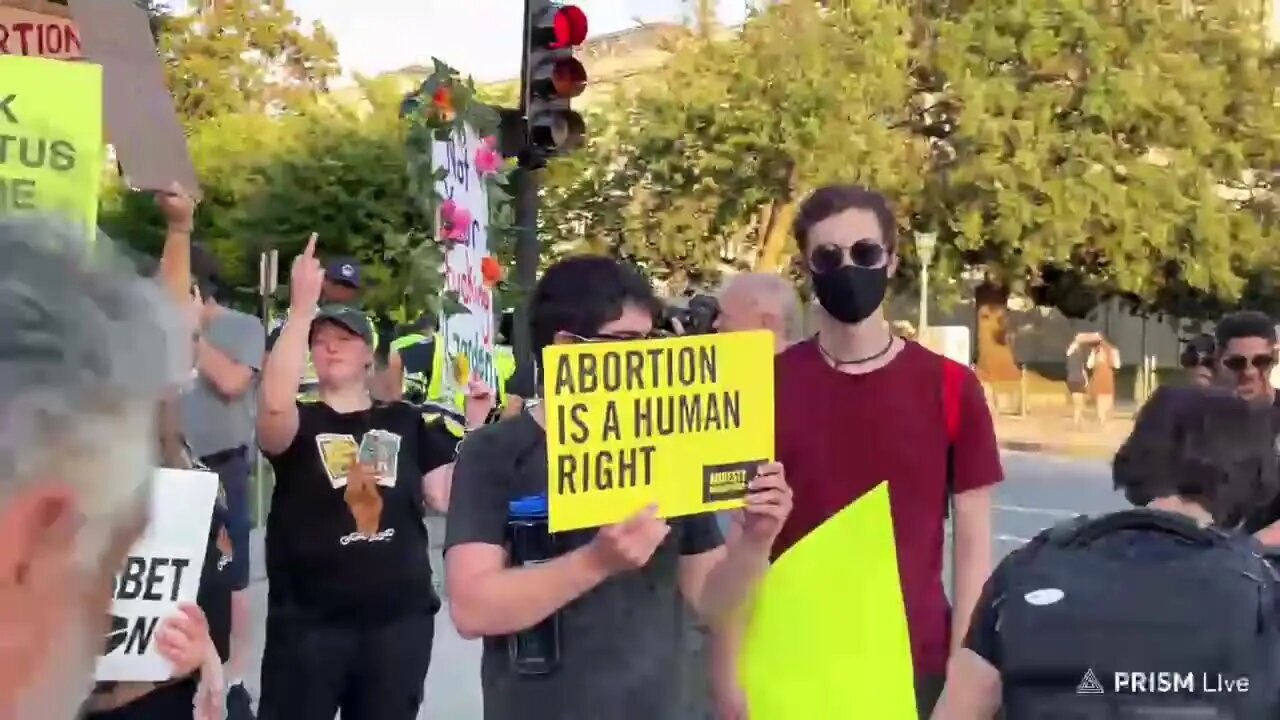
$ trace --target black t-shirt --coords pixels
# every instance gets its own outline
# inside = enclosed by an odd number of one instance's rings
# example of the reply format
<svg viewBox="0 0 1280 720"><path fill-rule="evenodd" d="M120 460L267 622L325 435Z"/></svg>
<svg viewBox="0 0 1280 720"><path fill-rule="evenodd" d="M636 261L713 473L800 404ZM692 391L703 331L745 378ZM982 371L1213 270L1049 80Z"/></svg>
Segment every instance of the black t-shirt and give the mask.
<svg viewBox="0 0 1280 720"><path fill-rule="evenodd" d="M680 556L700 554L718 547L724 541L713 515L699 515L671 520L672 531L644 568L608 579L559 611L561 667L551 676L530 678L511 672L507 637L485 637L482 664L485 720L657 720L679 716L685 608L677 586ZM534 419L524 413L471 433L459 448L447 525L446 548L469 543L504 545L509 503L519 498L547 493L547 450L544 432ZM594 529L557 534L558 552L569 552L592 541Z"/></svg>
<svg viewBox="0 0 1280 720"><path fill-rule="evenodd" d="M1250 533L1255 533L1280 520L1280 493L1273 500L1264 507L1258 509L1254 512L1249 513L1244 524L1244 529ZM1280 456L1280 390L1275 390L1272 405L1272 424L1276 437L1276 447L1277 455Z"/></svg>
<svg viewBox="0 0 1280 720"><path fill-rule="evenodd" d="M422 489L422 475L452 461L456 442L444 429L426 423L420 413L407 403L375 403L371 409L342 414L319 402L299 402L299 429L291 446L281 454L269 457L276 478L267 526L266 549L270 612L298 614L315 618L358 621L391 620L408 612L435 612L440 605L432 587ZM398 439L395 467L377 481L381 508L348 504L345 472L366 432L377 429Z"/></svg>

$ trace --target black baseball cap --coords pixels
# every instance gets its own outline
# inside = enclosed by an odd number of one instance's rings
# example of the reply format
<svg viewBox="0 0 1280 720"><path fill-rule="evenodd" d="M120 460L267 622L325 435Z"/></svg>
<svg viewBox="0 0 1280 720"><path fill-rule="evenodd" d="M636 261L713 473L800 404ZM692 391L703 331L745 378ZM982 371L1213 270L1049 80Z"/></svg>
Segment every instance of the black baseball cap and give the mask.
<svg viewBox="0 0 1280 720"><path fill-rule="evenodd" d="M361 285L361 267L353 258L338 258L329 262L326 268L326 279L358 289Z"/></svg>
<svg viewBox="0 0 1280 720"><path fill-rule="evenodd" d="M312 323L313 331L315 327L322 322L329 322L337 325L362 338L367 344L372 345L374 340L374 329L368 316L363 312L355 308L344 305L328 305L321 308Z"/></svg>

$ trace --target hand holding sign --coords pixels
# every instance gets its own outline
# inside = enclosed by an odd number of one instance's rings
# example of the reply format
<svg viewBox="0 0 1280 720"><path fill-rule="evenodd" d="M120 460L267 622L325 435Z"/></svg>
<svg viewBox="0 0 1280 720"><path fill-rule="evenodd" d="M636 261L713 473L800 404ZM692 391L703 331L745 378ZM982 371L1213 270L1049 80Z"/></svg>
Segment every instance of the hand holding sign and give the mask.
<svg viewBox="0 0 1280 720"><path fill-rule="evenodd" d="M467 396L465 402L465 415L468 428L475 428L483 425L493 410L495 403L494 391L477 375L472 379L467 388Z"/></svg>
<svg viewBox="0 0 1280 720"><path fill-rule="evenodd" d="M192 673L203 664L208 654L213 648L206 617L202 610L195 603L181 603L177 614L164 620L157 633L157 650L174 668L173 677L184 677Z"/></svg>
<svg viewBox="0 0 1280 720"><path fill-rule="evenodd" d="M755 478L750 484L742 514L743 538L751 542L771 546L786 520L792 508L792 491L786 481L784 467L779 463L774 462L760 466Z"/></svg>
<svg viewBox="0 0 1280 720"><path fill-rule="evenodd" d="M186 232L190 232L193 228L195 211L197 203L193 196L179 184L174 182L167 192L160 192L156 194L156 203L165 219L169 229Z"/></svg>
<svg viewBox="0 0 1280 720"><path fill-rule="evenodd" d="M647 564L658 547L670 531L670 525L657 517L658 508L652 504L621 523L603 527L599 530L588 547L592 557L601 569L609 576L637 569Z"/></svg>
<svg viewBox="0 0 1280 720"><path fill-rule="evenodd" d="M290 294L291 299L290 312L304 315L312 315L318 306L324 279L324 269L315 254L318 235L313 232L310 236L303 252L294 259L291 271Z"/></svg>

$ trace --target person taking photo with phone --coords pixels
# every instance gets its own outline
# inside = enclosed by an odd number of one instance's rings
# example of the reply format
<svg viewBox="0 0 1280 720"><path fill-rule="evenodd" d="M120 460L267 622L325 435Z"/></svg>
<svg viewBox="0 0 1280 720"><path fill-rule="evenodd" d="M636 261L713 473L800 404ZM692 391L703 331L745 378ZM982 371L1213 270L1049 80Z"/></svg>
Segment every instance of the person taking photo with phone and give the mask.
<svg viewBox="0 0 1280 720"><path fill-rule="evenodd" d="M370 392L374 360L373 329L367 315L349 306L319 306L325 272L316 256L315 233L292 266L289 317L265 363L258 419L259 443L274 469L275 483L267 522L266 561L269 592L259 714L263 720L330 720L339 712L349 720L412 720L417 717L431 654L435 616L440 604L433 588L424 513L427 507L445 510L455 445L451 435L425 422L413 405L376 402ZM297 401L297 393L309 349L316 370L317 400Z"/></svg>

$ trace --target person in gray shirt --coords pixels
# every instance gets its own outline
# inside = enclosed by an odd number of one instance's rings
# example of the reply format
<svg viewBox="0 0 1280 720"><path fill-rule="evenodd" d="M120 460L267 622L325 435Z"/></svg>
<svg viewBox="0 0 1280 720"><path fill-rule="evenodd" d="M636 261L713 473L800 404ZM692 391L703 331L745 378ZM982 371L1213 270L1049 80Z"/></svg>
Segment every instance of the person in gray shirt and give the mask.
<svg viewBox="0 0 1280 720"><path fill-rule="evenodd" d="M195 455L220 477L227 499L226 525L232 546L232 560L229 568L233 593L231 651L228 666L228 707L237 711L233 717L245 717L250 699L241 682L252 621L247 590L249 582L249 541L251 526L249 499L251 468L250 450L254 445L256 389L265 353L266 331L260 319L224 306L218 302L222 288L215 259L205 250L197 245L192 248L192 274L203 305L195 347L197 376L182 398L182 424L185 436Z"/></svg>
<svg viewBox="0 0 1280 720"><path fill-rule="evenodd" d="M544 406L534 401L522 413L470 433L459 447L446 527L446 581L453 624L464 638L484 637L481 673L485 720L673 720L680 715L686 604L708 623L722 628L744 603L768 567L772 543L791 509L792 496L779 463L763 463L752 481L744 510L725 541L710 513L662 520L651 507L611 527L549 534L541 523L542 557L534 559L524 549L536 533L523 508L548 494L548 469ZM638 340L652 335L654 298L645 277L609 257L580 257L564 260L545 271L531 299L531 333L537 350L554 343ZM518 636L550 627L533 655Z"/></svg>

